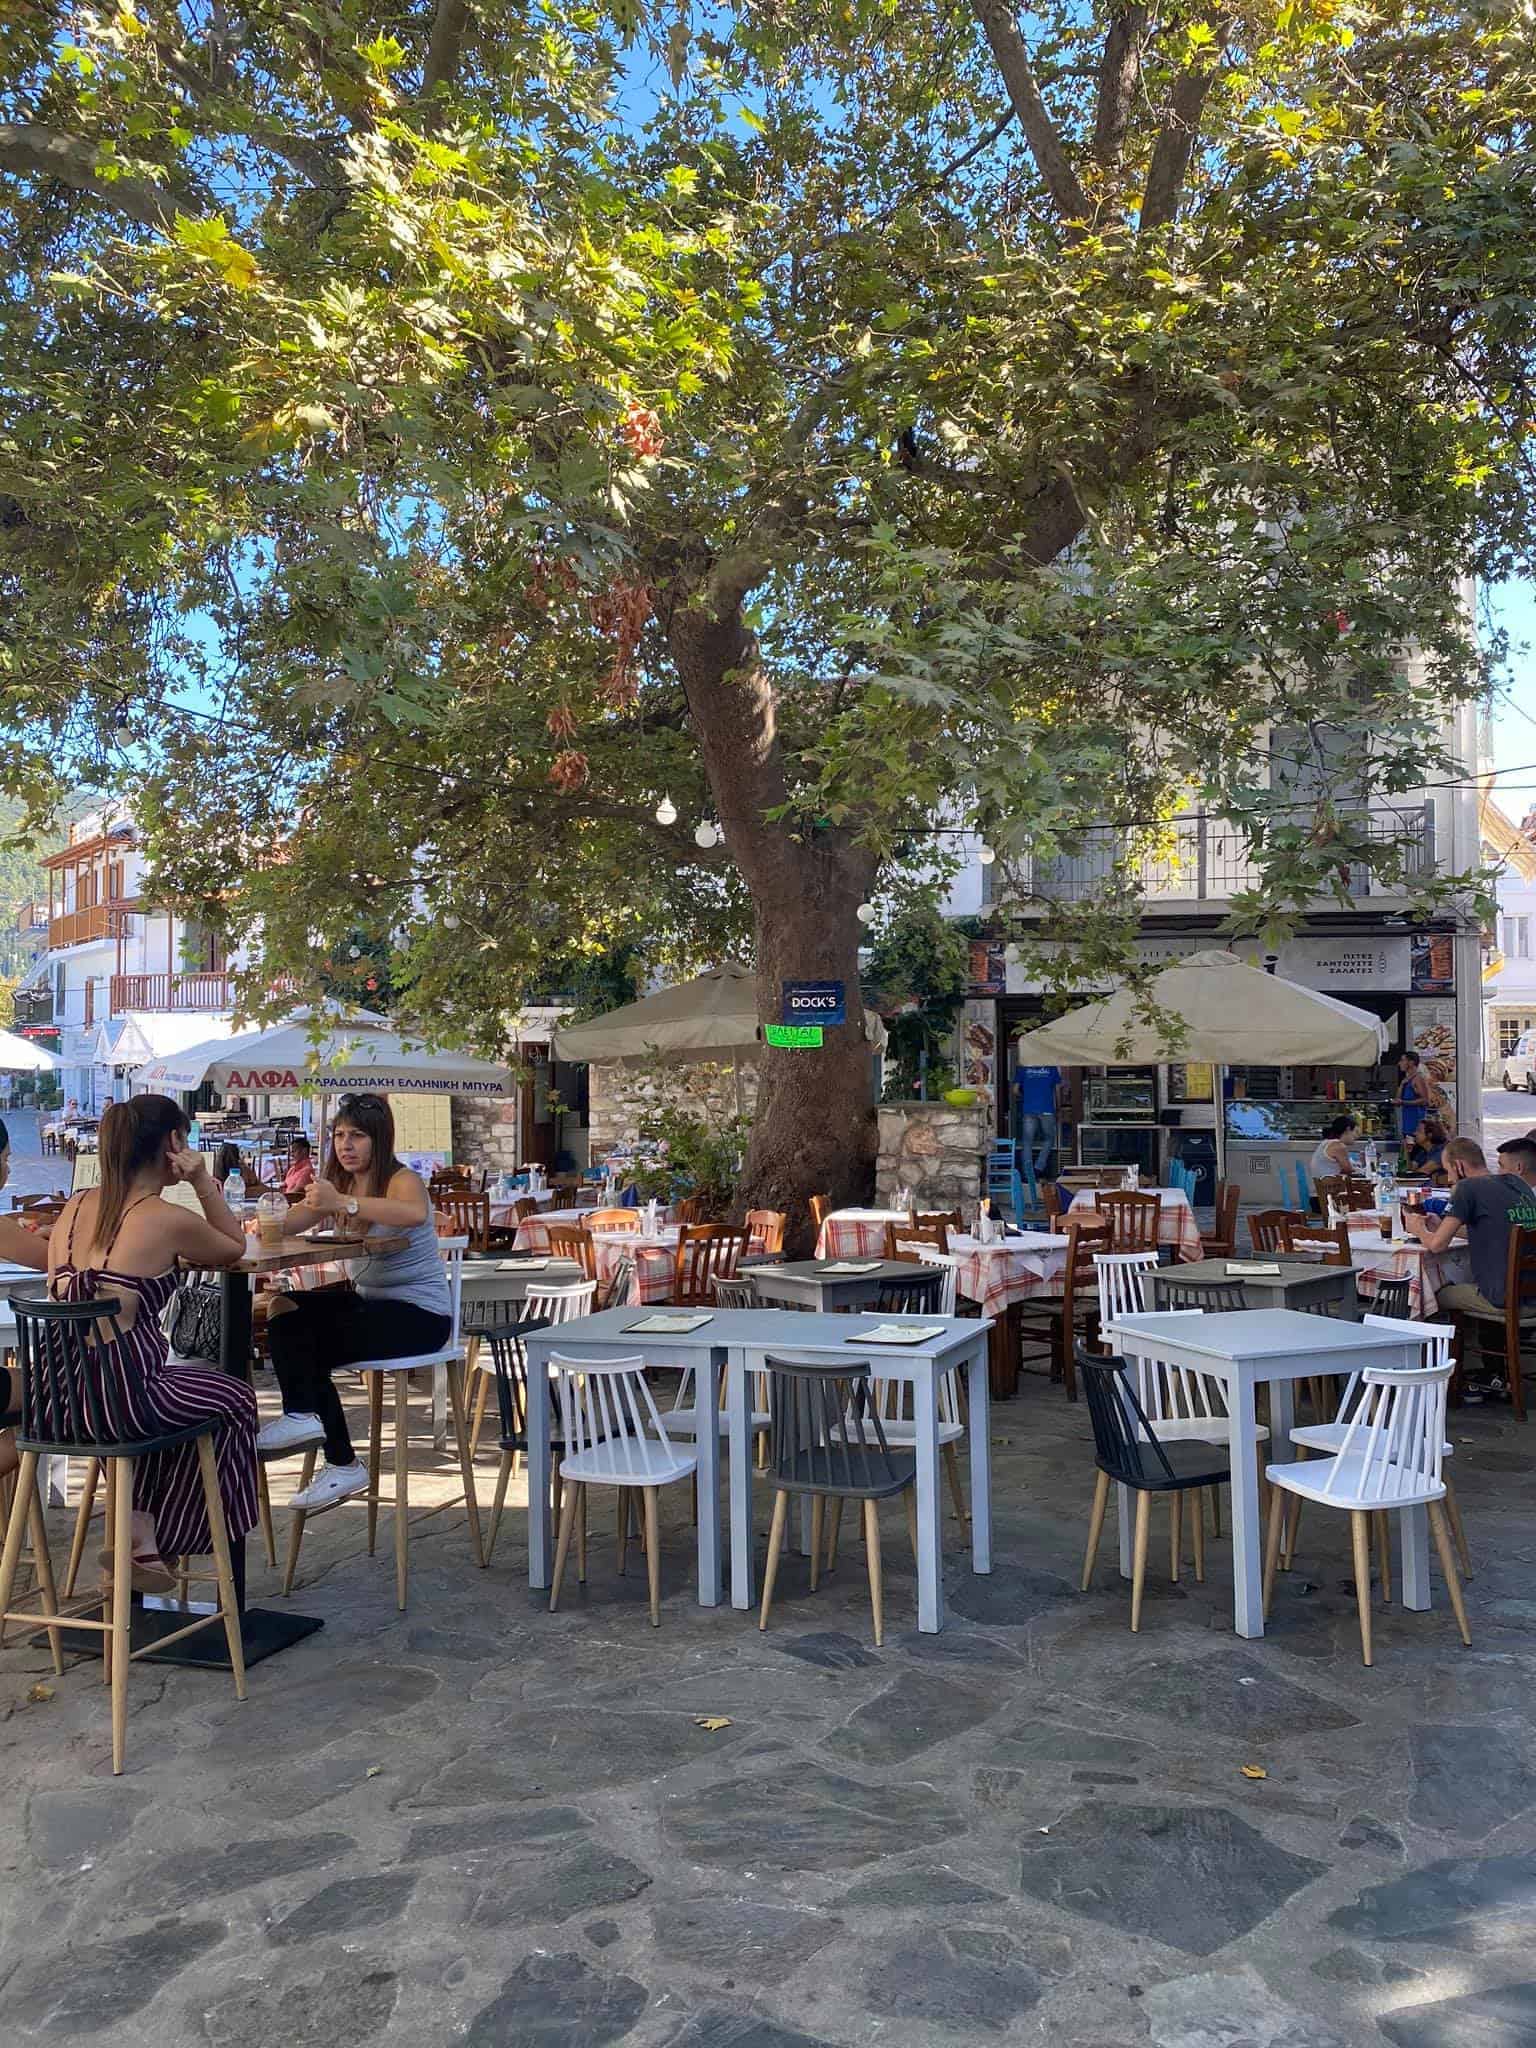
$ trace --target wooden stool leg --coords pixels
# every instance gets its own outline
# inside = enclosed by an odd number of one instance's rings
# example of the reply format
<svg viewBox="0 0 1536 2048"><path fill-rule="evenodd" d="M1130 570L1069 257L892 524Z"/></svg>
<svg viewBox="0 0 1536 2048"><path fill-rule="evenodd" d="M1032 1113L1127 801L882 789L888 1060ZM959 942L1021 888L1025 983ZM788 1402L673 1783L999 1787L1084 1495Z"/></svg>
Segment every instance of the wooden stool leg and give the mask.
<svg viewBox="0 0 1536 2048"><path fill-rule="evenodd" d="M1448 1594L1463 1643L1468 1647L1471 1643L1470 1629L1458 1577L1447 1522L1441 1502L1435 1501L1428 1504L1429 1520Z"/></svg>
<svg viewBox="0 0 1536 2048"><path fill-rule="evenodd" d="M1461 1575L1469 1581L1473 1575L1471 1560L1458 1503L1453 1485L1447 1477L1445 1481L1445 1506L1461 1565Z"/></svg>
<svg viewBox="0 0 1536 2048"><path fill-rule="evenodd" d="M828 1525L826 1552L826 1567L829 1572L836 1567L843 1511L843 1499L839 1497L832 1501Z"/></svg>
<svg viewBox="0 0 1536 2048"><path fill-rule="evenodd" d="M652 1486L643 1488L644 1522L645 1526L651 1626L658 1627L660 1623L659 1488Z"/></svg>
<svg viewBox="0 0 1536 2048"><path fill-rule="evenodd" d="M470 1532L472 1555L477 1566L483 1569L486 1563L479 1513L473 1458L465 1428L465 1395L462 1364L450 1362L446 1369L451 1416L463 1484Z"/></svg>
<svg viewBox="0 0 1536 2048"><path fill-rule="evenodd" d="M574 1523L577 1503L577 1488L573 1485L566 1492L562 1500L549 1606L551 1612L556 1611L562 1586Z"/></svg>
<svg viewBox="0 0 1536 2048"><path fill-rule="evenodd" d="M1386 1512L1378 1511L1373 1518L1378 1561L1378 1572L1384 1605L1391 1605L1393 1596L1390 1557L1390 1544L1391 1540L1390 1519Z"/></svg>
<svg viewBox="0 0 1536 2048"><path fill-rule="evenodd" d="M870 1498L863 1503L863 1520L866 1557L872 1608L875 1646L879 1649L883 1644L884 1611L883 1606L883 1578L877 1503Z"/></svg>
<svg viewBox="0 0 1536 2048"><path fill-rule="evenodd" d="M1095 1493L1090 1515L1089 1530L1080 1590L1085 1592L1089 1591L1096 1562L1109 1496L1111 1483L1107 1473L1099 1471L1096 1476Z"/></svg>
<svg viewBox="0 0 1536 2048"><path fill-rule="evenodd" d="M281 1592L286 1596L291 1593L296 1572L307 1518L306 1511L293 1510L290 1526L288 1548ZM318 1447L310 1444L305 1450L301 1472L300 1492L309 1485L314 1476ZM374 1511L376 1503L370 1499L370 1513Z"/></svg>
<svg viewBox="0 0 1536 2048"><path fill-rule="evenodd" d="M241 1621L238 1609L230 1546L219 1486L216 1460L211 1434L196 1439L214 1559L218 1593L237 1699L246 1699L246 1682Z"/></svg>
<svg viewBox="0 0 1536 2048"><path fill-rule="evenodd" d="M502 1454L485 1553L485 1561L488 1566L493 1554L516 1453L506 1449Z"/></svg>
<svg viewBox="0 0 1536 2048"><path fill-rule="evenodd" d="M394 1517L394 1536L397 1607L402 1613L407 1608L409 1571L409 1474L408 1451L409 1396L408 1373L401 1371L393 1374L395 1385L394 1417L395 1423L394 1465L395 1494Z"/></svg>
<svg viewBox="0 0 1536 2048"><path fill-rule="evenodd" d="M1182 1493L1176 1490L1170 1494L1170 1576L1172 1583L1178 1584L1180 1578L1182 1539Z"/></svg>
<svg viewBox="0 0 1536 2048"><path fill-rule="evenodd" d="M902 1490L910 1545L914 1563L918 1560L919 1543L916 1498L915 1484Z"/></svg>
<svg viewBox="0 0 1536 2048"><path fill-rule="evenodd" d="M1139 1632L1146 1572L1150 1533L1150 1494L1145 1491L1137 1491L1134 1542L1131 1617L1131 1632Z"/></svg>
<svg viewBox="0 0 1536 2048"><path fill-rule="evenodd" d="M942 1446L942 1453L956 1516L964 1528L969 1522L969 1513L963 1490L956 1443L951 1442Z"/></svg>
<svg viewBox="0 0 1536 2048"><path fill-rule="evenodd" d="M1367 1666L1372 1665L1372 1624L1370 1606L1371 1565L1370 1556L1370 1517L1365 1511L1351 1510L1351 1521L1354 1571L1363 1662Z"/></svg>
<svg viewBox="0 0 1536 2048"><path fill-rule="evenodd" d="M63 1599L73 1598L88 1539L88 1532L101 1470L101 1461L92 1457L87 1462L62 1593Z"/></svg>
<svg viewBox="0 0 1536 2048"><path fill-rule="evenodd" d="M59 1609L40 1488L35 1482L26 1496L31 1534L34 1572L43 1615L57 1615ZM55 1674L62 1677L64 1669L60 1634L57 1628L48 1628L48 1635L51 1659Z"/></svg>
<svg viewBox="0 0 1536 2048"><path fill-rule="evenodd" d="M113 1520L113 1583L110 1608L112 1767L114 1776L121 1774L125 1758L131 1642L132 1542L132 1485L134 1460L109 1460L109 1464L123 1467L117 1474Z"/></svg>
<svg viewBox="0 0 1536 2048"><path fill-rule="evenodd" d="M1271 1487L1271 1494L1264 1567L1262 1612L1267 1619L1271 1605L1276 1571L1279 1560L1287 1496L1282 1487Z"/></svg>
<svg viewBox="0 0 1536 2048"><path fill-rule="evenodd" d="M812 1497L811 1518L810 1590L814 1593L818 1588L824 1543L826 1499L823 1495L817 1494Z"/></svg>
<svg viewBox="0 0 1536 2048"><path fill-rule="evenodd" d="M29 1502L36 1494L37 1453L21 1453L0 1559L0 1616L9 1611L16 1576L19 1569L23 1541L29 1522Z"/></svg>
<svg viewBox="0 0 1536 2048"><path fill-rule="evenodd" d="M776 1490L765 1567L759 1625L760 1630L766 1630L777 1576L787 1520L789 1496L785 1489Z"/></svg>
<svg viewBox="0 0 1536 2048"><path fill-rule="evenodd" d="M375 1555L379 1502L380 1477L382 1465L383 1407L383 1375L377 1371L367 1374L370 1424L368 1512L368 1555Z"/></svg>
<svg viewBox="0 0 1536 2048"><path fill-rule="evenodd" d="M257 1468L259 1517L268 1567L276 1569L277 1554L271 1507L270 1493L266 1465L259 1461Z"/></svg>
<svg viewBox="0 0 1536 2048"><path fill-rule="evenodd" d="M478 1377L469 1447L471 1460L477 1455L479 1442L488 1404L490 1376L482 1372Z"/></svg>
<svg viewBox="0 0 1536 2048"><path fill-rule="evenodd" d="M1303 1504L1299 1496L1287 1496L1286 1511L1286 1529L1282 1549L1281 1565L1288 1573L1292 1568L1301 1525Z"/></svg>

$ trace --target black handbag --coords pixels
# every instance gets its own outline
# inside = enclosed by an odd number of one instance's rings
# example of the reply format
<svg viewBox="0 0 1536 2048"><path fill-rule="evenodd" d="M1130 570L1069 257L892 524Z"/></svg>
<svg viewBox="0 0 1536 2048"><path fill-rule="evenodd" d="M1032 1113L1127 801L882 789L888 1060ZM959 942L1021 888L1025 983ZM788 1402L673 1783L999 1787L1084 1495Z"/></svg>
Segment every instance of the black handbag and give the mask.
<svg viewBox="0 0 1536 2048"><path fill-rule="evenodd" d="M168 1330L169 1343L177 1355L218 1362L221 1353L222 1293L218 1284L194 1281L178 1289L171 1305Z"/></svg>

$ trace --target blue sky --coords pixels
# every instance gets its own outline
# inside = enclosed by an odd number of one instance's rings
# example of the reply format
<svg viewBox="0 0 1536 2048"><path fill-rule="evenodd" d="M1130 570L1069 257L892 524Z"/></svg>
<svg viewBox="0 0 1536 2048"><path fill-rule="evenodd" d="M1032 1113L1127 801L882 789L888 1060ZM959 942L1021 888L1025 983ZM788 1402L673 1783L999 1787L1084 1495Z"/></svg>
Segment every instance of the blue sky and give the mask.
<svg viewBox="0 0 1536 2048"><path fill-rule="evenodd" d="M1517 819L1525 809L1536 807L1536 769L1527 764L1536 763L1536 585L1526 581L1510 583L1489 594L1489 606L1496 620L1505 627L1513 644L1510 666L1510 687L1501 693L1494 709L1492 755L1495 768L1520 770L1513 774L1499 774L1497 789L1502 808Z"/></svg>

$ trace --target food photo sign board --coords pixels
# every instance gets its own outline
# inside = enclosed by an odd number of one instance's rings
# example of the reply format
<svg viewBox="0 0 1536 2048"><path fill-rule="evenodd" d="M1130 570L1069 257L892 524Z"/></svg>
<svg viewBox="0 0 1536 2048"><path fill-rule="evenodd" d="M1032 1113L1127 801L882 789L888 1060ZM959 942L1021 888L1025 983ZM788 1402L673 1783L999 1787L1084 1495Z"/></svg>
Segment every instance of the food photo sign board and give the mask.
<svg viewBox="0 0 1536 2048"><path fill-rule="evenodd" d="M1424 1071L1430 1083L1434 1109L1450 1118L1450 1127L1454 1130L1456 1103L1457 1042L1455 998L1432 998L1414 997L1406 1003L1406 1045L1420 1055Z"/></svg>

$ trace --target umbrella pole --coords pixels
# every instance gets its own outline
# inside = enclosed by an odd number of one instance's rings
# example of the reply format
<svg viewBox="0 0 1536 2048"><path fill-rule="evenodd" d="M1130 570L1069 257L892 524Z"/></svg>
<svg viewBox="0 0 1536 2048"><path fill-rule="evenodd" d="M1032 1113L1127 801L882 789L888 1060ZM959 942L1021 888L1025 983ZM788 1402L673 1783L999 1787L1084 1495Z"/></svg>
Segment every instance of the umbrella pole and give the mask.
<svg viewBox="0 0 1536 2048"><path fill-rule="evenodd" d="M1225 1082L1227 1070L1225 1063L1217 1063L1214 1072L1215 1146L1217 1179L1218 1187L1226 1177Z"/></svg>

